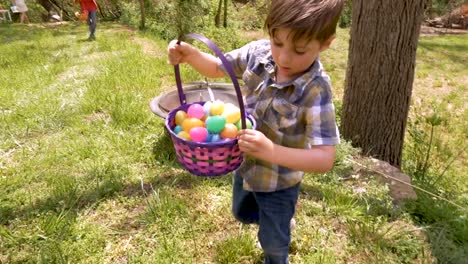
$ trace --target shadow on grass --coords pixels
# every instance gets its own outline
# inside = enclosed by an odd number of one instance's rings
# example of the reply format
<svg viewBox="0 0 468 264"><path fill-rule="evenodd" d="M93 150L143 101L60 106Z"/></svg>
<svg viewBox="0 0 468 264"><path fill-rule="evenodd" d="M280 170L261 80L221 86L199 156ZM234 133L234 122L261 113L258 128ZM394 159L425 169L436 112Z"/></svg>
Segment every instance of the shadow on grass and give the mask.
<svg viewBox="0 0 468 264"><path fill-rule="evenodd" d="M432 52L437 52L441 53L440 56L444 56L451 60L454 63L461 65L466 65L468 59L464 56L460 56L463 52L467 50L468 46L468 45L446 44L437 43L431 42L425 42L423 41L419 43L420 48L423 48Z"/></svg>
<svg viewBox="0 0 468 264"><path fill-rule="evenodd" d="M125 197L140 196L147 196L151 194L162 186L174 189L192 189L201 186L226 186L231 184L231 177L228 175L221 177L212 178L195 176L184 170L179 164L169 135L164 131L158 138L153 147L153 152L156 163L153 169L155 175L149 179L140 179L139 181L125 182L126 176L130 174L129 168L120 166L116 167L113 163L105 164L98 164L86 172L86 174L77 178L69 174L65 171L61 172L56 175L44 175L44 178L51 179L48 185L52 187L48 197L35 201L18 209L17 204L5 202L0 205L0 224L7 224L10 220L23 217L33 217L37 214L48 212L55 212L59 213L65 210L69 210L73 211L82 209L120 195Z"/></svg>
<svg viewBox="0 0 468 264"><path fill-rule="evenodd" d="M43 31L44 27L48 27L54 30L50 33L54 36L59 36L74 35L83 34L83 32L87 32L87 26L76 23L71 23L51 25L47 24L31 24L27 25L15 24L8 24L0 23L0 39L3 44L6 44L18 41L28 41L37 42L37 40L43 38L40 36L48 37L47 35L51 31Z"/></svg>

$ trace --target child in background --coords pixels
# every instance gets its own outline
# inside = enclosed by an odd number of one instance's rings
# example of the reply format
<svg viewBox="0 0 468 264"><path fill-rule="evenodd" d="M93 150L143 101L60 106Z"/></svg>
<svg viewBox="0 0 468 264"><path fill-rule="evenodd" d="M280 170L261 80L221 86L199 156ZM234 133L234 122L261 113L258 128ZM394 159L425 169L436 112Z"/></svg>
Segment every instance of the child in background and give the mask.
<svg viewBox="0 0 468 264"><path fill-rule="evenodd" d="M27 15L28 8L24 0L13 0L14 5L16 6L16 10L20 13L20 23L30 23L29 18Z"/></svg>
<svg viewBox="0 0 468 264"><path fill-rule="evenodd" d="M332 98L331 83L319 59L319 54L330 46L335 37L336 28L345 0L273 0L264 25L271 39L254 41L240 48L224 54L232 65L237 78L242 78L244 82L243 92L246 111L254 117L257 123L256 130L246 129L238 132L238 142L240 149L246 154L244 162L234 174L232 211L237 220L247 224L254 223L259 225L258 237L264 253L265 263L289 263L288 257L291 238L291 221L294 215L300 186L304 172L324 173L332 169L335 157L335 145L340 142ZM212 78L222 77L227 74L220 60L212 55L201 51L187 43L174 40L168 46L169 63L174 64L187 63L203 75Z"/></svg>
<svg viewBox="0 0 468 264"><path fill-rule="evenodd" d="M87 40L92 41L96 40L95 33L95 32L97 25L97 5L96 0L74 0L75 4L79 1L82 12L88 14L87 19L87 23L89 27L89 30L90 34Z"/></svg>

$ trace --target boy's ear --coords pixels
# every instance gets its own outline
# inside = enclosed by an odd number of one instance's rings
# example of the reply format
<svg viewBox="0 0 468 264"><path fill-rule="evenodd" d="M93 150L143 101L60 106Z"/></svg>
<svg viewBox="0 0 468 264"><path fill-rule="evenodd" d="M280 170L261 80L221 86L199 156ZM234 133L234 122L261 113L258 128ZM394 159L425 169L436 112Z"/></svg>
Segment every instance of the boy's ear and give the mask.
<svg viewBox="0 0 468 264"><path fill-rule="evenodd" d="M321 44L320 51L321 52L329 48L332 43L335 39L336 38L336 34L333 34L333 35L329 37L326 41Z"/></svg>

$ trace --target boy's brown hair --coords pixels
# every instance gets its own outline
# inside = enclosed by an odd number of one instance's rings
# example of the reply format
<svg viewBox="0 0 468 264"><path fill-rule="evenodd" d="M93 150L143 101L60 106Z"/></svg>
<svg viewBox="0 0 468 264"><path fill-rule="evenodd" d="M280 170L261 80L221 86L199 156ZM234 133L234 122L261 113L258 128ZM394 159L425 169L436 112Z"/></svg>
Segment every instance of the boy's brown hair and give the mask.
<svg viewBox="0 0 468 264"><path fill-rule="evenodd" d="M311 40L316 40L323 43L335 34L337 25L345 0L272 0L269 12L264 27L271 37L274 37L277 30L281 28L291 29L292 39L293 43L300 39Z"/></svg>

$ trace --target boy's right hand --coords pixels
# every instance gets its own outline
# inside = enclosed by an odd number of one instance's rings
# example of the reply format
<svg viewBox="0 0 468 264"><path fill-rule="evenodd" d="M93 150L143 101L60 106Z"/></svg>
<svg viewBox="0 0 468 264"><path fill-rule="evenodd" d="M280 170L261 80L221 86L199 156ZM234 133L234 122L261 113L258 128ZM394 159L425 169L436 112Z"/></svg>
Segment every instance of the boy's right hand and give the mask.
<svg viewBox="0 0 468 264"><path fill-rule="evenodd" d="M173 65L189 62L190 56L194 54L195 49L189 44L181 41L179 44L177 44L178 40L172 40L169 44L167 48L168 54L169 63Z"/></svg>

